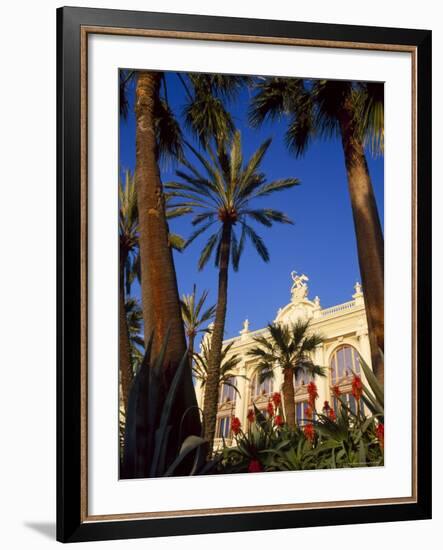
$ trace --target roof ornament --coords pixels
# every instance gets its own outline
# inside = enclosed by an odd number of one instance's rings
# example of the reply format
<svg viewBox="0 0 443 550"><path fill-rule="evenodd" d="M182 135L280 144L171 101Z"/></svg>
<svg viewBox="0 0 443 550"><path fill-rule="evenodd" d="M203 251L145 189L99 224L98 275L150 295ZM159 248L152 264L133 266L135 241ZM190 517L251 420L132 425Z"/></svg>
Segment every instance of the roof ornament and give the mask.
<svg viewBox="0 0 443 550"><path fill-rule="evenodd" d="M364 300L363 290L362 289L362 285L358 282L356 282L354 286L355 293L351 296L355 300L356 304L363 304Z"/></svg>
<svg viewBox="0 0 443 550"><path fill-rule="evenodd" d="M302 301L307 298L308 294L308 285L305 283L310 280L305 274L297 275L297 271L292 271L291 275L293 282L293 286L292 284L291 291L292 301L295 303Z"/></svg>
<svg viewBox="0 0 443 550"><path fill-rule="evenodd" d="M249 332L249 327L250 323L248 319L245 319L243 323L243 328L239 333L243 336L247 335Z"/></svg>

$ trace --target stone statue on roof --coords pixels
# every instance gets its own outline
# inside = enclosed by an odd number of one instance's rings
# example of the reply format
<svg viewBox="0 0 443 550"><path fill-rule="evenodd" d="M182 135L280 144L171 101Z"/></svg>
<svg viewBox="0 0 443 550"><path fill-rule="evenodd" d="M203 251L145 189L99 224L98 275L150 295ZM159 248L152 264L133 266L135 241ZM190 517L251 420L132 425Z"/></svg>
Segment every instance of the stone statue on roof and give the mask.
<svg viewBox="0 0 443 550"><path fill-rule="evenodd" d="M305 274L297 275L297 271L292 271L291 275L293 282L291 289L292 302L298 302L303 300L307 298L308 294L308 285L305 283L310 280Z"/></svg>

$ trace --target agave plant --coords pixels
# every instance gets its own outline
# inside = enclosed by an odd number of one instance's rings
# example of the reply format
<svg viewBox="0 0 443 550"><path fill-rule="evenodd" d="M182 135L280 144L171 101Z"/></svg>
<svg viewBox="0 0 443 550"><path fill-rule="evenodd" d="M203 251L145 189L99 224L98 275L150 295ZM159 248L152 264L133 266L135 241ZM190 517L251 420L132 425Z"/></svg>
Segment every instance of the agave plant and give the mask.
<svg viewBox="0 0 443 550"><path fill-rule="evenodd" d="M315 453L309 441L298 427L292 428L282 421L281 397L278 401L278 405L270 401L267 416L255 406L248 412L248 426L244 431L238 419L232 419L232 427L235 445L231 446L224 444L217 470L222 473L252 473L264 471L276 471L313 469L317 466Z"/></svg>
<svg viewBox="0 0 443 550"><path fill-rule="evenodd" d="M135 377L129 394L124 439L124 448L120 474L122 479L202 474L208 473L215 468L216 460L206 462L207 443L199 434L183 435L183 425L186 416L190 411L186 410L181 418L174 417L175 404L177 397L177 391L182 381L183 374L188 365L187 353L182 358L166 393L164 379L164 361L168 339L167 335L157 358L152 359L151 354L153 337L149 340L143 360Z"/></svg>
<svg viewBox="0 0 443 550"><path fill-rule="evenodd" d="M382 465L384 460L384 394L383 387L360 355L360 364L366 377L369 387L362 383L359 377L354 372L354 381L358 381L362 391L356 395L358 404L357 411L354 413L342 397L336 396L340 403L340 410L336 421L331 420L327 414L319 415L315 425L315 429L319 435L320 439L317 452L320 456L323 451L327 451L321 458L330 463L330 467L339 467L369 465ZM359 405L360 399L372 414L367 417L363 408Z"/></svg>

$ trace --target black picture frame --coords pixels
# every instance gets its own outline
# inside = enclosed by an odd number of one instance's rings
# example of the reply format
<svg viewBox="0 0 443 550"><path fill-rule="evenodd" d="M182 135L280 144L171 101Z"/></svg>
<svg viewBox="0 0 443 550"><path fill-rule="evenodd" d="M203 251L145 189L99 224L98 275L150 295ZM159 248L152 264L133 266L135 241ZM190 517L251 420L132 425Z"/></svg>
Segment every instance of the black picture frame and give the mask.
<svg viewBox="0 0 443 550"><path fill-rule="evenodd" d="M393 28L335 25L317 23L265 20L83 8L64 7L57 10L57 204L58 211L57 228L57 468L57 540L67 542L256 530L425 519L431 518L431 360L431 31ZM88 521L81 516L81 469L82 453L81 424L82 376L80 367L82 334L81 319L81 102L81 28L85 26L224 34L354 43L411 46L416 52L416 221L417 232L416 253L416 320L415 333L418 364L416 379L416 439L417 493L416 502L308 509L153 518Z"/></svg>

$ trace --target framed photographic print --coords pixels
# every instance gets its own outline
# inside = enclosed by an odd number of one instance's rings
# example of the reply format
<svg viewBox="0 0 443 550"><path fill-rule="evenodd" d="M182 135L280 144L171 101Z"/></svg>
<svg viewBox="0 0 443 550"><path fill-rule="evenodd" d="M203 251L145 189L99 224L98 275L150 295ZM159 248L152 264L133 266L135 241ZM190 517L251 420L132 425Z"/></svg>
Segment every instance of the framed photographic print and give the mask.
<svg viewBox="0 0 443 550"><path fill-rule="evenodd" d="M65 542L431 518L431 31L62 7L57 12L58 54L58 463L57 539Z"/></svg>

